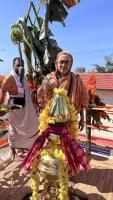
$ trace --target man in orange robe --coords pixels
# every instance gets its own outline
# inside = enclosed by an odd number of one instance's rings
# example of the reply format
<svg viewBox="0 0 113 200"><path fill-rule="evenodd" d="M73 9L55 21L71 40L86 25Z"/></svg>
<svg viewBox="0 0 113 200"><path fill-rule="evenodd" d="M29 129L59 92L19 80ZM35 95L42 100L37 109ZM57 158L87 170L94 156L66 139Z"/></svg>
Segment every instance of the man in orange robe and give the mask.
<svg viewBox="0 0 113 200"><path fill-rule="evenodd" d="M57 56L55 64L56 70L57 71L52 72L46 76L45 77L42 83L42 86L39 88L38 93L43 95L44 94L43 87L44 89L44 85L55 88L55 87L59 87L63 88L68 91L68 95L70 99L71 103L73 103L78 113L80 113L79 127L80 131L82 131L84 127L84 108L87 108L88 106L88 97L86 88L78 74L74 74L71 70L73 62L73 59L72 54L66 51L61 51Z"/></svg>

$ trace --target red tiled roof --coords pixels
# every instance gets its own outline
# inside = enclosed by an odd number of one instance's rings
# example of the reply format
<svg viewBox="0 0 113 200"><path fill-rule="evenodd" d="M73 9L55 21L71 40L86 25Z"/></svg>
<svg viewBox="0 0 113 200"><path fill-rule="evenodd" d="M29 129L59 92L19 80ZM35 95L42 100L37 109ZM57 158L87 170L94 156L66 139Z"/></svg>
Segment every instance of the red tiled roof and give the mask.
<svg viewBox="0 0 113 200"><path fill-rule="evenodd" d="M96 88L99 89L113 90L113 73L95 73L96 75ZM90 79L91 73L79 73L79 74L85 85L86 85L89 79Z"/></svg>

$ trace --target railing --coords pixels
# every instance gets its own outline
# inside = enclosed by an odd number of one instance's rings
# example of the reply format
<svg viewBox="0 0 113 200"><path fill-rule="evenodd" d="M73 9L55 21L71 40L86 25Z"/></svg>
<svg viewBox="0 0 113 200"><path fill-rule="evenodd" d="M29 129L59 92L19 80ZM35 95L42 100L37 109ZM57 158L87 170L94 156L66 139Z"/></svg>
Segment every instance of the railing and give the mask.
<svg viewBox="0 0 113 200"><path fill-rule="evenodd" d="M93 103L92 106L90 103L90 105L86 112L86 148L87 154L89 154L90 155L92 150L91 139L91 131L93 127L93 129L97 129L97 128L104 131L108 131L106 129L110 128L113 129L113 126L106 126L102 124L98 125L100 124L96 125L92 124L92 113L94 110L97 111L104 111L109 117L109 115L113 115L113 106L110 105L106 106L98 106L94 107ZM113 131L109 131L109 132L113 132Z"/></svg>

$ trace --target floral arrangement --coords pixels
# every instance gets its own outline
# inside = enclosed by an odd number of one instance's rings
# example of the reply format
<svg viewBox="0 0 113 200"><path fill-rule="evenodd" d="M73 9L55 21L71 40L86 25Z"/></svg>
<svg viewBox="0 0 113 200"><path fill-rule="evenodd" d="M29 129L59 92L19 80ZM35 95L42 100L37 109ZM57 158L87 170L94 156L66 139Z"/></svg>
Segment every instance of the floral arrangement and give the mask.
<svg viewBox="0 0 113 200"><path fill-rule="evenodd" d="M86 172L90 169L89 162L85 153L81 147L77 142L78 128L77 130L78 120L77 113L73 105L69 103L69 99L67 96L67 92L63 89L59 88L55 88L53 97L48 103L42 112L39 117L40 123L39 129L40 133L24 160L23 163L26 171L31 167L32 187L33 192L32 195L31 200L38 200L43 198L40 193L40 177L45 180L44 190L43 195L45 195L43 199L46 199L46 194L51 196L47 197L50 198L54 197L55 200L58 198L60 200L69 200L68 193L68 170L70 170L71 176L75 176L78 171L81 164ZM62 111L59 109L61 103L63 107L62 100L65 105ZM52 194L50 188L50 187L53 188ZM58 102L58 107L56 106ZM63 99L64 96L64 101Z"/></svg>
<svg viewBox="0 0 113 200"><path fill-rule="evenodd" d="M50 155L53 157L58 159L59 167L59 174L58 172L59 180L59 188L56 192L56 196L58 196L59 193L59 200L68 200L68 172L67 163L66 163L64 154L59 146L54 144L53 142L49 142L47 145L47 148L42 150L40 154L40 156L46 155ZM67 96L67 92L63 89L62 88L56 89L55 87L54 92L54 97L56 94L60 94L64 96L66 100L67 106L68 104L69 113L71 113L70 118L71 119L69 119L71 123L68 124L70 130L70 134L77 139L78 131L77 127L78 123L78 120L77 113L75 110L74 106L69 103L69 99ZM45 108L42 112L39 117L40 122L40 126L39 127L40 133L44 133L42 132L47 128L48 124L49 123L54 124L58 122L63 122L63 119L61 119L54 117L48 117L48 115L51 103L52 103L52 100L50 100ZM38 158L34 159L32 166L32 171L31 176L33 181L32 182L32 187L33 193L31 199L36 200L38 200L39 184L40 180L39 179L39 174L37 173L38 169L37 167L38 165Z"/></svg>
<svg viewBox="0 0 113 200"><path fill-rule="evenodd" d="M64 96L66 100L67 106L68 104L68 109L70 114L70 118L69 120L70 122L68 124L69 130L70 128L70 133L73 137L77 139L78 133L78 127L77 129L78 123L78 118L77 113L75 109L73 104L70 104L69 99L67 95L67 91L62 88L57 89L56 87L54 90L54 93L53 98L56 94L60 94ZM52 98L48 103L45 108L41 113L39 117L40 123L39 129L41 133L42 132L47 128L48 124L49 123L54 124L58 122L63 122L63 118L59 119L59 117L49 117L48 115L51 103L52 103Z"/></svg>
<svg viewBox="0 0 113 200"><path fill-rule="evenodd" d="M46 155L50 155L55 158L58 159L58 164L59 166L58 171L58 175L59 179L58 179L57 183L59 186L60 187L56 188L54 198L59 196L59 200L68 200L68 172L67 163L65 162L65 158L64 154L60 148L56 145L52 144L54 143L49 143L47 146L47 148L43 150L42 151L40 155L41 156ZM39 160L37 158L33 160L31 176L32 178L32 188L33 192L32 196L30 200L38 200L39 198L39 192L40 178L38 172L38 164Z"/></svg>

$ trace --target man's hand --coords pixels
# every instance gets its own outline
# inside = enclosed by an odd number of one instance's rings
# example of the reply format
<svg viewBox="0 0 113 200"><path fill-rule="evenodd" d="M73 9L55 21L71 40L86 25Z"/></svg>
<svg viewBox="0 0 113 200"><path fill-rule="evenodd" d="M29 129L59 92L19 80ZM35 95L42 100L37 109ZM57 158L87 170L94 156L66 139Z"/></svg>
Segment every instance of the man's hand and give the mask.
<svg viewBox="0 0 113 200"><path fill-rule="evenodd" d="M83 107L80 112L80 119L78 128L81 132L84 128L84 112Z"/></svg>
<svg viewBox="0 0 113 200"><path fill-rule="evenodd" d="M84 119L80 119L78 128L81 132L84 128Z"/></svg>

